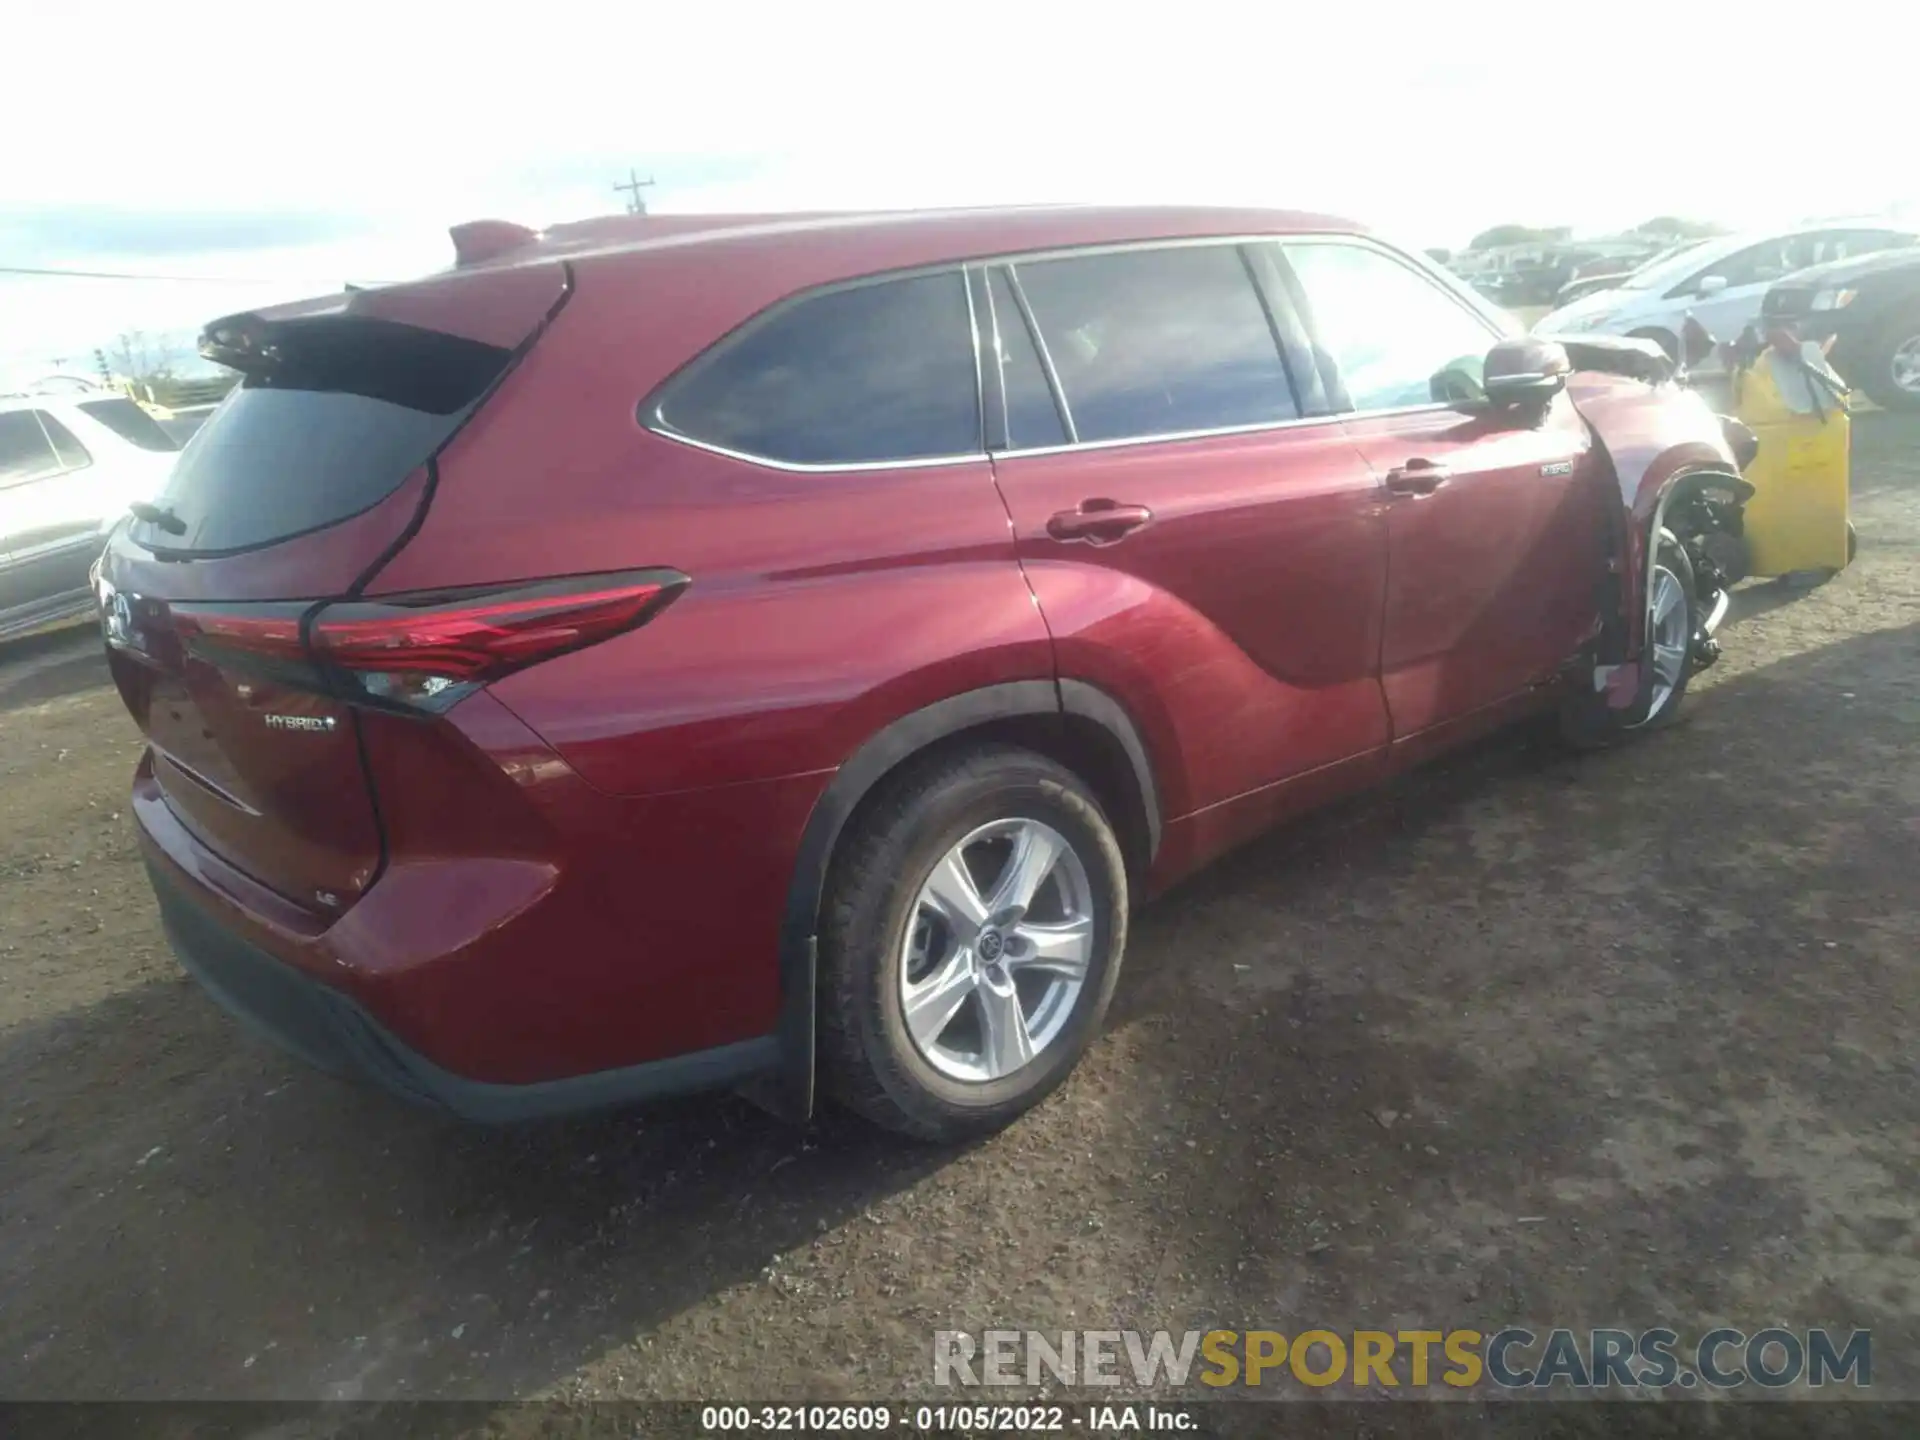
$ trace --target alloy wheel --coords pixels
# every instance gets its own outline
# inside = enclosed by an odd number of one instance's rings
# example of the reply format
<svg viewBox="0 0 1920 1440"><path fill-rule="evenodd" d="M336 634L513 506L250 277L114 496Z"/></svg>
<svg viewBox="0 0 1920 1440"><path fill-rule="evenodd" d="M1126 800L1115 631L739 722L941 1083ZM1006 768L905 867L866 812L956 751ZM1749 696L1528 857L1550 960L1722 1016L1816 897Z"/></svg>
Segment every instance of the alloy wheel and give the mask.
<svg viewBox="0 0 1920 1440"><path fill-rule="evenodd" d="M1653 647L1654 684L1652 702L1642 725L1651 723L1665 710L1685 676L1690 644L1690 612L1681 578L1671 569L1659 565L1653 573L1649 637Z"/></svg>
<svg viewBox="0 0 1920 1440"><path fill-rule="evenodd" d="M1910 394L1920 395L1920 335L1915 335L1904 342L1893 351L1889 363L1890 378L1895 387Z"/></svg>
<svg viewBox="0 0 1920 1440"><path fill-rule="evenodd" d="M926 1063L950 1079L981 1083L1002 1079L1027 1065L1061 1036L1084 986L1094 956L1095 926L1092 889L1085 865L1064 836L1036 819L1008 818L977 827L952 847L924 878L909 919L900 962L899 999L907 1032Z"/></svg>

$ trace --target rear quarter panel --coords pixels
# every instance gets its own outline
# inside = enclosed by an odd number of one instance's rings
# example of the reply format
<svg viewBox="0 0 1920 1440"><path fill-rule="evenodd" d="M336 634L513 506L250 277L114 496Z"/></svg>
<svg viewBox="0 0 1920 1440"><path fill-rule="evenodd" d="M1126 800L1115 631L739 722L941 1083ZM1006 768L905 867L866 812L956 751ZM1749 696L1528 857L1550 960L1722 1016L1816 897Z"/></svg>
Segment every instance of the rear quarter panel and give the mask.
<svg viewBox="0 0 1920 1440"><path fill-rule="evenodd" d="M370 595L665 565L689 574L692 586L641 630L504 679L492 689L593 785L620 795L658 794L832 769L878 728L930 702L983 685L1053 676L1048 635L1016 559L1009 520L985 458L912 469L794 471L707 451L643 429L637 406L686 357L784 291L779 275L754 275L751 295L622 270L587 275L547 334L442 457L440 486L418 534L372 581Z"/></svg>

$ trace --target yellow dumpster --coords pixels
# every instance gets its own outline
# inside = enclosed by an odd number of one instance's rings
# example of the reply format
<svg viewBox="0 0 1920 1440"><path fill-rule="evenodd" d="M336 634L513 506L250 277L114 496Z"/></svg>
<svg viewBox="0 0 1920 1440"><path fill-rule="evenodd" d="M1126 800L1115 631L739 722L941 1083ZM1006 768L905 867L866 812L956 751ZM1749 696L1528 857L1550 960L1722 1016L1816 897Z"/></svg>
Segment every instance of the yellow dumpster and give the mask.
<svg viewBox="0 0 1920 1440"><path fill-rule="evenodd" d="M1853 531L1849 519L1850 422L1845 382L1827 366L1818 345L1783 337L1738 357L1731 370L1733 411L1759 438L1758 454L1743 473L1755 490L1743 512L1748 575L1822 578L1843 569L1853 557Z"/></svg>

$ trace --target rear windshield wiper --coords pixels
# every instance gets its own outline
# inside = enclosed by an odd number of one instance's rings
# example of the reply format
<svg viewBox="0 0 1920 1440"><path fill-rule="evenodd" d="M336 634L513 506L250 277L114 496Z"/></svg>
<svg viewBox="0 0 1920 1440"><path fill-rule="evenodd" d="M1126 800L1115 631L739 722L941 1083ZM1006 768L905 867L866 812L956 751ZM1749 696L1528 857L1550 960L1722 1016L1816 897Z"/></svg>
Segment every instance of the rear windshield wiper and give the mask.
<svg viewBox="0 0 1920 1440"><path fill-rule="evenodd" d="M129 507L130 512L138 519L170 534L184 534L187 528L185 522L170 508L145 502L134 502Z"/></svg>

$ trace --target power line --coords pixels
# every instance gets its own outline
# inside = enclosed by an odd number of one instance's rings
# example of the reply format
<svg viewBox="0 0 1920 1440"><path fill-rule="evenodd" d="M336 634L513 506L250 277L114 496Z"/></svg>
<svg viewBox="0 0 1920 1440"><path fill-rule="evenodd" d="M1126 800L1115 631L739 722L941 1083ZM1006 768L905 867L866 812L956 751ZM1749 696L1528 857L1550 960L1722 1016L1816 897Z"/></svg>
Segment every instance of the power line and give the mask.
<svg viewBox="0 0 1920 1440"><path fill-rule="evenodd" d="M192 283L245 284L267 284L278 283L270 279L206 276L187 276L104 272L0 265L0 274L9 274L47 277Z"/></svg>

